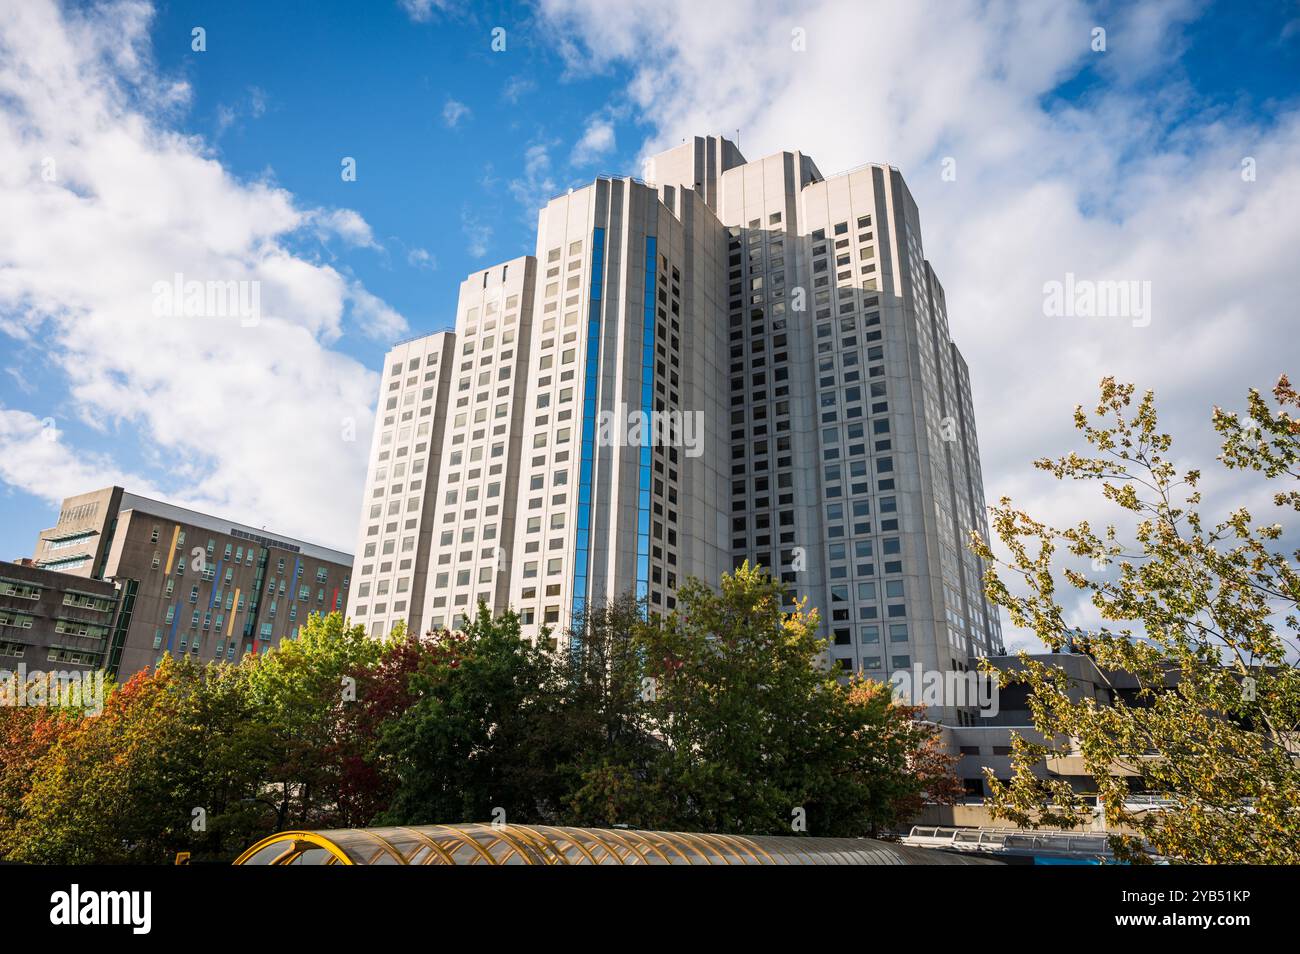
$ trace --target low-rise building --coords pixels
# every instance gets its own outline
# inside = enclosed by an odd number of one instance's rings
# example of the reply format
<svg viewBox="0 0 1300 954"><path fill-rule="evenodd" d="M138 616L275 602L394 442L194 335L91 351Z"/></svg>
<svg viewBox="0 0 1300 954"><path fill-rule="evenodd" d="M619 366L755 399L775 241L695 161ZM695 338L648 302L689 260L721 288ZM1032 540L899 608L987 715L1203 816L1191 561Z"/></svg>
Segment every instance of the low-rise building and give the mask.
<svg viewBox="0 0 1300 954"><path fill-rule="evenodd" d="M103 668L115 634L121 606L121 587L117 582L89 579L37 567L29 562L0 562L0 671L15 671L25 666L27 670L68 670L89 671Z"/></svg>
<svg viewBox="0 0 1300 954"><path fill-rule="evenodd" d="M982 709L972 725L940 726L944 748L959 758L954 770L966 789L966 797L957 805L930 805L917 820L918 824L978 829L1006 825L993 818L983 799L989 794L984 769L991 769L995 777L1006 782L1013 776L1013 737L1018 735L1036 744L1045 741L1034 725L1029 704L1030 686L1015 683L998 689L995 704ZM1101 669L1090 656L1075 651L1037 655L1035 660L1057 666L1068 678L1068 696L1075 702L1089 698L1104 707L1121 702L1130 706L1141 706L1139 681L1131 673ZM1048 759L1033 769L1039 777L1065 780L1073 790L1084 794L1095 793L1095 782L1080 754L1070 753ZM1023 664L1017 655L992 656L987 661L998 671L1021 671ZM1163 808L1160 799L1135 790L1132 799L1137 807L1157 811ZM1104 816L1099 809L1087 831L1105 831ZM1117 766L1117 774L1133 774Z"/></svg>
<svg viewBox="0 0 1300 954"><path fill-rule="evenodd" d="M312 612L326 613L345 608L352 567L352 555L283 535L109 487L64 499L56 526L40 532L34 552L35 565L86 583L111 580L119 584L121 597L120 619L102 664L121 679L154 664L164 655L187 656L202 661L235 660L293 637Z"/></svg>

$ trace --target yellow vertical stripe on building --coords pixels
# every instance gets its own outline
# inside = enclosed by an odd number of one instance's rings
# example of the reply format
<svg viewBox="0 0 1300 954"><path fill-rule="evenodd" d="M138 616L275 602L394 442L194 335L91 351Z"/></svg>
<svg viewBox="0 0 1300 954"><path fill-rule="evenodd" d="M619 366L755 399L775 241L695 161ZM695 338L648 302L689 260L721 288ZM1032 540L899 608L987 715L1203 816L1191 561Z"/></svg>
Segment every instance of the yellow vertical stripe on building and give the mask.
<svg viewBox="0 0 1300 954"><path fill-rule="evenodd" d="M171 575L174 571L174 564L173 562L180 532L180 526L178 523L174 528L171 542L165 567L165 577Z"/></svg>
<svg viewBox="0 0 1300 954"><path fill-rule="evenodd" d="M230 615L227 624L227 628L226 635L228 639L231 636L235 619L235 615L238 610L238 604L240 593L240 589L236 586L234 593Z"/></svg>

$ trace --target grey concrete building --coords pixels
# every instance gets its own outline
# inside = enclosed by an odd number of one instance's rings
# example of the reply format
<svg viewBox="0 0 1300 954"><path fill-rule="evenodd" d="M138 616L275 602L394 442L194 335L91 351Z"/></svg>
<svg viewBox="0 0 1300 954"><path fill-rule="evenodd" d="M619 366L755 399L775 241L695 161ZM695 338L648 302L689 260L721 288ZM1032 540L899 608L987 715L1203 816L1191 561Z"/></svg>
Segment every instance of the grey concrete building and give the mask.
<svg viewBox="0 0 1300 954"><path fill-rule="evenodd" d="M1012 684L997 691L993 704L983 706L976 719L940 728L944 749L959 757L954 770L966 790L966 798L955 805L928 805L917 823L976 829L1003 826L1008 823L995 819L983 802L989 792L984 770L988 769L1004 783L1014 776L1013 740L1017 735L1038 745L1048 741L1034 728L1028 685ZM1056 667L1066 676L1066 696L1073 702L1087 701L1102 709L1119 704L1132 708L1151 704L1142 698L1142 685L1132 673L1100 668L1090 656L1077 652L1041 653L1031 657L1035 662ZM1096 783L1077 744L1070 744L1060 754L1037 764L1031 771L1041 779L1066 782L1073 791L1095 796ZM1129 809L1161 811L1168 799L1136 790L1129 796ZM1001 655L988 658L992 668L1016 673L1024 668L1019 656ZM1088 828L1097 832L1106 828L1100 806ZM1178 683L1177 670L1169 669L1164 688L1171 691ZM1117 764L1113 773L1133 780L1134 772Z"/></svg>
<svg viewBox="0 0 1300 954"><path fill-rule="evenodd" d="M828 177L802 152L781 152L750 163L726 138L697 137L647 161L644 179L603 177L551 200L539 213L535 255L472 273L461 286L455 331L404 343L388 355L362 520L350 613L378 634L395 624L456 627L481 599L493 610L518 609L530 635L547 626L560 633L588 604L631 591L660 613L674 609L676 589L690 575L710 581L747 560L768 568L819 609L836 666L884 678L898 669L965 670L975 658L1003 651L998 619L980 597L981 566L965 545L971 529L988 536L967 367L950 336L944 291L924 254L918 210L897 169L873 164ZM395 481L382 451L422 439L395 414L394 396L430 422L418 480ZM442 389L413 373L416 356L440 355ZM422 513L430 549L392 515ZM941 707L934 716L955 725L975 718L966 708Z"/></svg>
<svg viewBox="0 0 1300 954"><path fill-rule="evenodd" d="M257 653L295 634L311 613L345 609L352 570L352 555L127 492L122 487L110 487L64 499L56 525L39 533L34 556L36 566L84 581L113 580L120 588L121 604L113 638L105 650L103 667L123 678L157 662L163 654L186 655L200 661L236 660L246 653Z"/></svg>
<svg viewBox="0 0 1300 954"><path fill-rule="evenodd" d="M104 668L119 620L121 604L121 585L115 582L89 579L38 567L28 561L19 563L0 561L0 670L14 672L24 664L29 670L90 671Z"/></svg>

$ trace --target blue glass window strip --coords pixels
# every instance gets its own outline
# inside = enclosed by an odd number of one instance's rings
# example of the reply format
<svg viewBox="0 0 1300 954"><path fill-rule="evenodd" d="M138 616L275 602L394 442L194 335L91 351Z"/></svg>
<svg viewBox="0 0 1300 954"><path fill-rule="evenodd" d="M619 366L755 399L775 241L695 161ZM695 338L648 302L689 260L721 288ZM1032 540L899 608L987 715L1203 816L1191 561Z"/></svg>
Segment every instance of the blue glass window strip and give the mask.
<svg viewBox="0 0 1300 954"><path fill-rule="evenodd" d="M592 237L590 298L583 398L581 457L579 476L577 526L575 534L575 548L571 619L576 620L584 612L587 598L590 538L590 524L594 462L601 327L601 307L605 229L595 228Z"/></svg>

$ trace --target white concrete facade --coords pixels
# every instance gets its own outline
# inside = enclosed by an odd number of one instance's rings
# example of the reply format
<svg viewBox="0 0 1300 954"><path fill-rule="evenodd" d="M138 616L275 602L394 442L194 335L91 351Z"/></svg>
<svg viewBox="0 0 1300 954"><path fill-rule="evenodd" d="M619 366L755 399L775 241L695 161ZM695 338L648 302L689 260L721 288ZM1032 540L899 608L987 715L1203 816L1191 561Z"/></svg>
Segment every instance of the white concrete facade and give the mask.
<svg viewBox="0 0 1300 954"><path fill-rule="evenodd" d="M646 162L647 179L603 178L552 200L540 213L535 254L473 274L462 284L455 331L400 345L387 358L385 385L405 402L412 357L440 353L440 387L414 411L440 420L421 489L396 490L376 456L405 432L382 396L349 610L375 632L403 617L418 627L453 626L482 599L492 610L516 609L530 636L547 627L560 635L584 606L630 592L646 600L651 611L672 611L678 586L692 575L710 581L746 559L769 568L819 611L838 666L882 678L918 663L937 670L963 669L976 657L1001 652L999 622L980 597L980 565L965 545L969 529L988 536L967 368L949 334L944 292L923 253L918 210L897 169L873 164L828 179L800 152L782 152L751 163L725 138L698 137ZM428 554L383 570L394 498L421 515ZM689 421L692 427L664 443L610 425L641 412ZM404 572L421 578L422 608L360 594L365 582L389 576L391 593ZM970 717L955 711L934 713L950 722ZM394 534L400 555L408 526Z"/></svg>
<svg viewBox="0 0 1300 954"><path fill-rule="evenodd" d="M445 332L398 344L387 355L383 370L352 575L346 614L376 636L387 634L397 622L418 628L427 580L428 558L433 532L449 383L454 360L455 335Z"/></svg>

